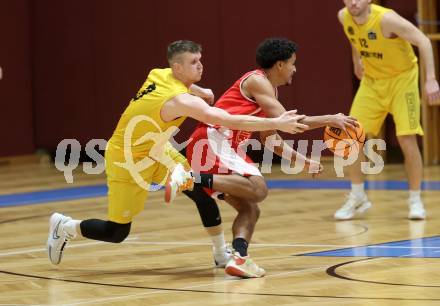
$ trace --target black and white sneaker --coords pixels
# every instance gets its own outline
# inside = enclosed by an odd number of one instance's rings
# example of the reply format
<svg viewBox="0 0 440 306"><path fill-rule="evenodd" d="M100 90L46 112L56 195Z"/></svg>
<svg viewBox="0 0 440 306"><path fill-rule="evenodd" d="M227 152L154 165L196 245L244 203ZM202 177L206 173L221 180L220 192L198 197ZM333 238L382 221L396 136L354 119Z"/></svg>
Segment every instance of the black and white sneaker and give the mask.
<svg viewBox="0 0 440 306"><path fill-rule="evenodd" d="M63 251L69 239L73 238L66 233L63 229L63 224L73 219L63 215L59 213L53 213L50 219L49 224L49 232L47 242L47 249L49 258L52 264L57 265L61 262L62 256Z"/></svg>

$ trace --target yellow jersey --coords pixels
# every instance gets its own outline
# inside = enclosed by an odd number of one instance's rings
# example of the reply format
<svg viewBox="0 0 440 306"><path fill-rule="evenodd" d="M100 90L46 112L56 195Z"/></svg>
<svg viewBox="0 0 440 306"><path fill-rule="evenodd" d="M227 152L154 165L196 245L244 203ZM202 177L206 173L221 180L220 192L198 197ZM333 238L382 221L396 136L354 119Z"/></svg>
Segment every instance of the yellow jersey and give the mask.
<svg viewBox="0 0 440 306"><path fill-rule="evenodd" d="M111 149L121 150L121 154L124 149L124 138L125 140L125 149L128 146L134 156L138 157L147 156L159 135L165 135L167 139L161 139L161 143L169 139L166 132L169 128L180 126L187 117L180 117L172 121L165 122L161 119L160 112L163 104L177 95L189 92L189 89L180 81L174 77L170 68L165 69L155 69L151 70L146 80L137 94L130 102L122 115L112 136L107 147ZM148 140L144 142L143 137ZM141 143L136 142L141 141Z"/></svg>
<svg viewBox="0 0 440 306"><path fill-rule="evenodd" d="M358 25L353 19L346 7L343 11L343 22L344 32L354 48L359 52L364 68L364 74L369 77L375 79L384 79L393 77L414 67L417 62L417 58L414 53L412 46L405 40L399 37L393 38L387 38L383 36L381 28L381 21L384 14L393 10L373 4L370 5L371 11L366 24Z"/></svg>

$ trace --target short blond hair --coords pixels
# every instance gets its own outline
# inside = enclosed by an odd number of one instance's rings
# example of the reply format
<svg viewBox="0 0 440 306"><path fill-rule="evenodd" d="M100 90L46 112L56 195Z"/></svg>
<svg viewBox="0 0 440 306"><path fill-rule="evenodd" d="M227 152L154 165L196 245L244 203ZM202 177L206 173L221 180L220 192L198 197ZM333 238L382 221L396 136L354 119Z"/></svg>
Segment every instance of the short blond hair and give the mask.
<svg viewBox="0 0 440 306"><path fill-rule="evenodd" d="M168 45L167 52L167 58L170 65L171 65L175 58L179 55L186 52L193 53L199 53L203 50L202 49L201 45L189 40L177 40L179 41L175 41Z"/></svg>

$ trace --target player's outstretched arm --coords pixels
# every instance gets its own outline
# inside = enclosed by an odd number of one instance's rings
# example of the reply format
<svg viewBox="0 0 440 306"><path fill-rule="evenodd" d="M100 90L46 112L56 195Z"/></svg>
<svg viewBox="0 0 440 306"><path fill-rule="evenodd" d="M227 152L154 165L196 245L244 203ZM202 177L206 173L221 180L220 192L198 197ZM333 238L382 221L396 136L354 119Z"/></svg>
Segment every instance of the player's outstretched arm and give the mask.
<svg viewBox="0 0 440 306"><path fill-rule="evenodd" d="M332 115L312 116L307 116L299 121L307 125L312 129L328 126L339 128L343 130L347 128L351 128L355 129L358 125L357 121L354 117L347 116L341 113Z"/></svg>
<svg viewBox="0 0 440 306"><path fill-rule="evenodd" d="M202 122L214 125L221 125L233 129L251 131L279 130L289 133L298 133L303 131L309 127L298 122L304 115L297 115L295 111L286 112L275 118L262 118L244 115L232 115L225 111L219 108L209 106L202 100L198 97L188 94L181 94L166 102L162 107L161 112L162 119L166 121L170 121L176 118L184 116L190 117Z"/></svg>
<svg viewBox="0 0 440 306"><path fill-rule="evenodd" d="M276 97L272 86L268 80L261 76L256 75L249 77L243 85L243 90L248 94L255 99L266 115L268 117L276 117L285 112L284 106L280 103ZM315 116L306 116L299 121L306 125L311 129L322 127L328 125L339 128L344 130L348 127L353 127L357 126L356 119L344 115L340 113L335 115Z"/></svg>

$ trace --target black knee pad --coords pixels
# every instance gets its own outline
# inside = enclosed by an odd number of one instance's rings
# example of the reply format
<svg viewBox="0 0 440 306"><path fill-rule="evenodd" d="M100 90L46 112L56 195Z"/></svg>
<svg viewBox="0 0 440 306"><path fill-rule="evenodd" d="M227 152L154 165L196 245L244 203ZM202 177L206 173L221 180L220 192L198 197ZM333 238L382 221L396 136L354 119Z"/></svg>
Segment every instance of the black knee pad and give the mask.
<svg viewBox="0 0 440 306"><path fill-rule="evenodd" d="M89 219L81 222L80 226L82 235L87 238L96 240L109 242L118 243L122 242L128 235L131 227L131 223L125 224L121 224L110 221L106 221L97 219Z"/></svg>
<svg viewBox="0 0 440 306"><path fill-rule="evenodd" d="M210 227L219 225L222 223L219 209L215 200L204 191L203 187L195 186L193 191L184 191L183 193L195 202L201 218L202 222L205 227Z"/></svg>
<svg viewBox="0 0 440 306"><path fill-rule="evenodd" d="M121 224L110 221L107 221L107 230L111 238L110 242L119 243L125 240L125 239L129 234L131 226L131 223L125 224Z"/></svg>

